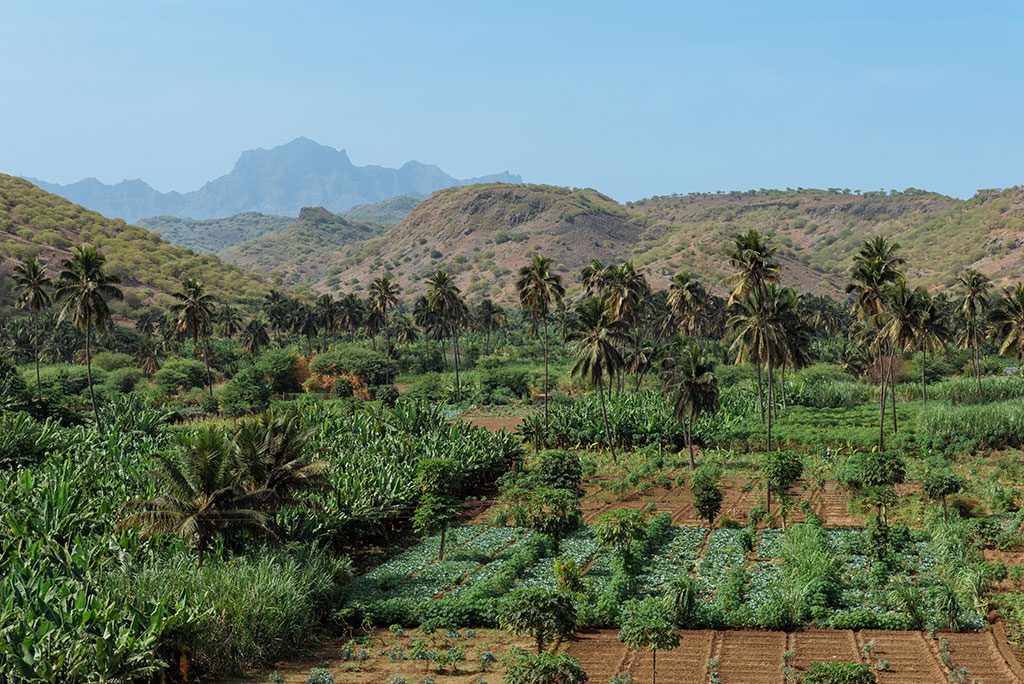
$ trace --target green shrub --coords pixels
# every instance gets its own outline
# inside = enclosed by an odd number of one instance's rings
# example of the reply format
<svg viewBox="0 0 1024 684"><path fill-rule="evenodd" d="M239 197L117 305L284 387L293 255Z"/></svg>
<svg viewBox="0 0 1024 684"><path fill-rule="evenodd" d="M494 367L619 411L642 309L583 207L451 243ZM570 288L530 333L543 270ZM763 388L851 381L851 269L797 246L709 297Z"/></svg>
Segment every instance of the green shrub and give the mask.
<svg viewBox="0 0 1024 684"><path fill-rule="evenodd" d="M273 394L295 393L302 391L302 383L304 379L301 373L300 358L298 352L290 348L270 349L261 354L254 364L259 369L265 374L269 381Z"/></svg>
<svg viewBox="0 0 1024 684"><path fill-rule="evenodd" d="M125 353L104 351L97 353L92 358L94 368L99 368L107 372L125 368L133 367L135 363L131 355Z"/></svg>
<svg viewBox="0 0 1024 684"><path fill-rule="evenodd" d="M268 407L272 392L271 383L265 372L259 367L251 366L240 370L224 387L220 393L220 407L223 413L228 416L235 416L262 411Z"/></svg>
<svg viewBox="0 0 1024 684"><path fill-rule="evenodd" d="M144 377L142 371L133 367L121 367L108 372L107 376L104 382L104 386L112 392L121 393L128 393L134 390L137 385Z"/></svg>
<svg viewBox="0 0 1024 684"><path fill-rule="evenodd" d="M0 412L0 469L16 467L37 462L43 459L47 452L56 445L59 434L59 428L48 422L40 423L24 412Z"/></svg>
<svg viewBox="0 0 1024 684"><path fill-rule="evenodd" d="M517 368L499 367L482 370L480 374L480 390L485 399L493 393L504 390L513 397L521 399L527 398L530 394L529 373L525 370Z"/></svg>
<svg viewBox="0 0 1024 684"><path fill-rule="evenodd" d="M334 376L348 374L358 376L367 387L392 384L397 374L397 364L385 355L362 347L354 346L343 346L333 348L315 357L310 364L310 371L317 374Z"/></svg>
<svg viewBox="0 0 1024 684"><path fill-rule="evenodd" d="M877 684L877 678L871 670L869 665L861 663L821 662L812 662L804 675L803 684Z"/></svg>
<svg viewBox="0 0 1024 684"><path fill-rule="evenodd" d="M177 390L185 390L206 385L206 368L203 362L192 359L177 359L169 359L154 375L154 382L158 385Z"/></svg>

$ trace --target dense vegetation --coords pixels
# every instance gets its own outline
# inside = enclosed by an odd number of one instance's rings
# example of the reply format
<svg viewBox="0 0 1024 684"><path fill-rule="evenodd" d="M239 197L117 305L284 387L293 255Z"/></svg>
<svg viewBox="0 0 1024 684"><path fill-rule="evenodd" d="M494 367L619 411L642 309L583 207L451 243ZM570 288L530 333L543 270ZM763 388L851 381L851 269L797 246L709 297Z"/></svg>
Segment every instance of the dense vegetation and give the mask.
<svg viewBox="0 0 1024 684"><path fill-rule="evenodd" d="M387 274L366 283L366 295L306 297L272 290L255 307L231 304L191 277L172 287L167 306L146 312L128 329L113 311L125 287L98 248L76 246L59 265L24 258L12 272L20 317L3 325L0 364L0 675L11 681L190 681L262 669L333 634L352 637L337 660L356 670L373 660L429 662L440 673L465 673L464 633L495 629L525 643L500 657L510 682L586 681L581 664L562 651L574 631L613 628L627 647L649 652L652 677L689 628L973 630L999 614L1015 640L1024 637L1022 567L991 556L1022 547L1018 503L1024 386L1024 286L997 292L983 274L965 270L949 295L909 286L901 247L882 237L862 244L847 278L848 300L802 295L784 286L776 248L754 230L736 236L724 258L733 272L728 299L713 294L694 276L681 272L660 292L633 263L585 265L575 301L555 262L535 254L515 273L516 309L466 298L447 270L431 271L413 299ZM864 662L808 667L803 681L868 681L889 666L865 654ZM392 635L445 633L447 647L437 651L422 641L374 655L365 638L384 628ZM517 416L515 433L471 425L481 410L489 417ZM839 513L820 503L832 491L845 499ZM483 673L499 659L489 650L477 653ZM674 495L693 507L662 511ZM310 681L330 681L327 669L310 673Z"/></svg>

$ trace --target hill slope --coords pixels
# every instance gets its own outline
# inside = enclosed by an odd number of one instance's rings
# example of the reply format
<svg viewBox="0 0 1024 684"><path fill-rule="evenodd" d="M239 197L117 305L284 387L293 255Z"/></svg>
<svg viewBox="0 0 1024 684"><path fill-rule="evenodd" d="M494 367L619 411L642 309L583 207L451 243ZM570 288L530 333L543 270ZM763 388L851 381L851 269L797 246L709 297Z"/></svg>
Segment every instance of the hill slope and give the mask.
<svg viewBox="0 0 1024 684"><path fill-rule="evenodd" d="M288 285L318 282L326 277L332 253L350 243L363 241L381 234L384 228L376 224L350 221L321 207L302 208L298 217L285 228L237 245L220 252L221 258L230 263L266 274L273 274L275 281Z"/></svg>
<svg viewBox="0 0 1024 684"><path fill-rule="evenodd" d="M368 221L384 225L395 225L424 199L413 195L402 195L374 203L357 205L345 212L344 217L354 221Z"/></svg>
<svg viewBox="0 0 1024 684"><path fill-rule="evenodd" d="M427 196L438 189L484 181L522 182L519 177L507 172L479 178L460 180L448 175L436 166L410 161L397 169L378 166L354 166L345 151L324 146L305 138L297 138L291 142L268 150L262 148L243 152L231 171L194 191L185 193L160 193L141 180L126 181L113 185L105 185L92 178L68 185L57 185L34 180L40 187L107 215L134 221L147 216L166 215L197 218L221 218L248 211L274 215L296 216L303 206L323 206L338 213L359 204L376 202L401 195Z"/></svg>
<svg viewBox="0 0 1024 684"><path fill-rule="evenodd" d="M255 301L267 291L267 283L257 276L225 263L213 255L202 255L165 242L156 233L104 217L41 189L23 179L0 174L0 278L0 296L8 305L13 297L13 290L7 278L19 258L36 256L48 264L51 277L56 276L61 260L68 256L72 246L87 242L101 249L108 259L109 271L120 276L125 284L126 302L120 306L123 313L130 313L131 308L155 303L166 304L170 301L169 293L177 289L184 278L193 277L202 281L221 299L235 301Z"/></svg>
<svg viewBox="0 0 1024 684"><path fill-rule="evenodd" d="M200 252L215 253L267 234L281 230L294 223L295 219L290 217L267 215L255 212L247 212L222 219L192 219L169 216L158 216L141 219L136 224L159 233L166 241Z"/></svg>

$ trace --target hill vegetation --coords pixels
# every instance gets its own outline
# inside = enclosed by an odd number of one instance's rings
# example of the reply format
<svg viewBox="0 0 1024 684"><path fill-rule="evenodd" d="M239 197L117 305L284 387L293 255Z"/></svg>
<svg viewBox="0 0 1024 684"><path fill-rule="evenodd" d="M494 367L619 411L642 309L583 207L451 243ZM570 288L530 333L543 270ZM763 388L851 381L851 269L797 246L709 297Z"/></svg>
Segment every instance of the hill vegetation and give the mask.
<svg viewBox="0 0 1024 684"><path fill-rule="evenodd" d="M199 252L216 253L242 243L284 229L296 220L290 217L269 215L253 212L246 212L225 218L215 219L193 219L170 216L158 216L140 219L137 224L157 232L167 241Z"/></svg>
<svg viewBox="0 0 1024 684"><path fill-rule="evenodd" d="M343 217L353 221L365 221L377 223L384 225L394 225L400 221L421 202L423 198L413 195L402 195L374 203L358 205L343 213Z"/></svg>
<svg viewBox="0 0 1024 684"><path fill-rule="evenodd" d="M183 279L192 278L208 283L210 291L225 301L252 302L263 296L267 290L265 282L258 276L225 263L215 256L201 254L167 243L157 233L103 216L42 190L24 179L0 174L0 275L3 279L0 291L4 304L12 304L13 290L8 279L17 261L31 256L51 266L51 277L74 245L87 243L101 249L108 259L108 271L122 279L125 290L125 302L113 305L122 312L150 304L170 304L170 294L178 288Z"/></svg>

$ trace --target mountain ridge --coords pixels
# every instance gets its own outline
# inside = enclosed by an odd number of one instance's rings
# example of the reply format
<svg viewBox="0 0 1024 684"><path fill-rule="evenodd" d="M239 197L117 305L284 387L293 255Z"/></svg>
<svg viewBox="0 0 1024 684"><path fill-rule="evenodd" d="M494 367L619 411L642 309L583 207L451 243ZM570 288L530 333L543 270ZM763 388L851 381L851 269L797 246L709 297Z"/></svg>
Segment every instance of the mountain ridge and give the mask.
<svg viewBox="0 0 1024 684"><path fill-rule="evenodd" d="M377 165L355 166L346 151L325 146L302 136L283 145L243 151L230 171L189 192L160 192L141 179L125 180L109 185L92 178L64 185L31 178L27 179L42 188L107 216L133 222L146 217L163 216L197 219L223 218L246 212L256 212L271 215L296 216L302 207L322 206L334 212L342 212L358 205L379 202L402 194L425 198L438 189L482 182L523 182L520 177L507 171L475 178L457 179L433 165L410 160L397 169Z"/></svg>

